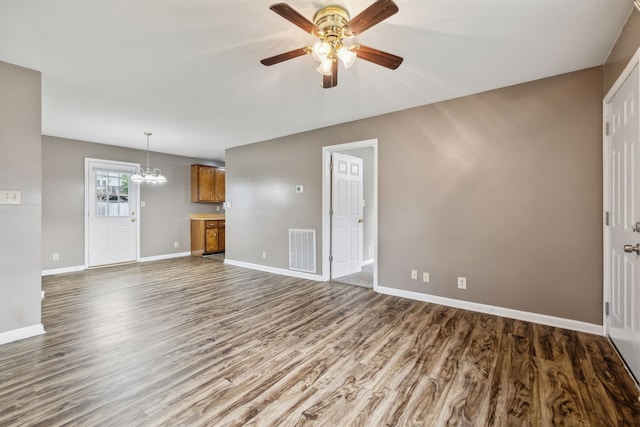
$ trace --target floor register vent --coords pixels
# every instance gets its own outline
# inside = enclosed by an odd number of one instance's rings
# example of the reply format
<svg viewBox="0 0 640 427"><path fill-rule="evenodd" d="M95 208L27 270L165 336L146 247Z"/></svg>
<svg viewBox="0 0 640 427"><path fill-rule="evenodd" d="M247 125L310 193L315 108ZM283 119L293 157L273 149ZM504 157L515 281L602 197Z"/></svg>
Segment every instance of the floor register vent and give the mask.
<svg viewBox="0 0 640 427"><path fill-rule="evenodd" d="M311 273L316 273L316 231L307 229L289 229L289 269L299 271Z"/></svg>

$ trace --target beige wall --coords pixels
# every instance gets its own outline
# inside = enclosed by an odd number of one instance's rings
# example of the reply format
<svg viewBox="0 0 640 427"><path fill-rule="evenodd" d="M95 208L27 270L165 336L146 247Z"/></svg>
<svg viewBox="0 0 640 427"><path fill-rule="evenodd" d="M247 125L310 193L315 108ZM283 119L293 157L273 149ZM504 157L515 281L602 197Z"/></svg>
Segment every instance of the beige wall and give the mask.
<svg viewBox="0 0 640 427"><path fill-rule="evenodd" d="M146 151L47 136L42 136L43 167L42 270L51 270L84 265L85 238L84 233L84 157L146 164ZM141 258L190 252L190 231L189 214L195 213L217 212L214 204L191 203L190 198L190 164L195 163L216 164L202 160L151 152L150 166L160 168L169 181L165 184L157 186L140 185L140 199L147 204L140 212L140 247ZM60 261L52 261L53 252L60 253ZM144 136L140 133L141 146L144 146ZM178 248L173 248L176 241L180 243Z"/></svg>
<svg viewBox="0 0 640 427"><path fill-rule="evenodd" d="M602 66L596 68L264 142L227 150L227 197L234 205L227 211L228 259L287 269L287 228L308 227L321 231L321 146L378 138L379 144L379 285L394 288L600 324L602 320L602 172L601 139ZM410 269L431 273L431 283L427 285L410 279ZM457 290L456 276L467 276L468 291ZM295 196L295 184L305 184L304 198ZM260 253L267 249L270 258L262 261Z"/></svg>
<svg viewBox="0 0 640 427"><path fill-rule="evenodd" d="M604 90L605 94L612 86L631 58L640 46L640 13L634 8L616 43L605 63L604 72Z"/></svg>
<svg viewBox="0 0 640 427"><path fill-rule="evenodd" d="M41 286L40 272L41 218L41 84L41 74L35 71L0 62L0 190L18 190L22 192L22 205L0 205L0 310L0 333L38 325L41 321L40 296Z"/></svg>

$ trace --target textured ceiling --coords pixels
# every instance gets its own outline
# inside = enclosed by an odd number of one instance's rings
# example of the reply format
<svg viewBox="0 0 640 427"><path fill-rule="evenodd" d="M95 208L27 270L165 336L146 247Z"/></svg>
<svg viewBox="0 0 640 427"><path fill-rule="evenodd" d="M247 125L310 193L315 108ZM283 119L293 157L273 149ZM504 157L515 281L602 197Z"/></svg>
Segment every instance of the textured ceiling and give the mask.
<svg viewBox="0 0 640 427"><path fill-rule="evenodd" d="M43 134L143 149L147 143L143 131L152 131L151 151L222 160L227 148L471 94L603 64L632 9L632 0L396 0L400 12L358 36L355 41L404 57L404 62L395 72L359 59L350 70L340 69L338 87L322 90L313 59L308 55L266 68L258 60L313 43L314 38L268 9L270 2L249 0L0 0L0 60L43 72ZM289 4L308 19L323 5L341 4L355 16L374 0L289 0Z"/></svg>

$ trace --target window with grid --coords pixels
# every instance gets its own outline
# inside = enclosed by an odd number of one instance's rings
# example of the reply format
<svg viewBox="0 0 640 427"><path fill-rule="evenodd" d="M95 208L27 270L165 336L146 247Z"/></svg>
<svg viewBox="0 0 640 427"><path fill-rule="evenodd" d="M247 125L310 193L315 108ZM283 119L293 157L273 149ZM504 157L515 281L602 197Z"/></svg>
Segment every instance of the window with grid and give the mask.
<svg viewBox="0 0 640 427"><path fill-rule="evenodd" d="M97 217L118 217L129 216L130 212L129 201L129 182L130 174L125 172L96 169L96 208L95 212Z"/></svg>

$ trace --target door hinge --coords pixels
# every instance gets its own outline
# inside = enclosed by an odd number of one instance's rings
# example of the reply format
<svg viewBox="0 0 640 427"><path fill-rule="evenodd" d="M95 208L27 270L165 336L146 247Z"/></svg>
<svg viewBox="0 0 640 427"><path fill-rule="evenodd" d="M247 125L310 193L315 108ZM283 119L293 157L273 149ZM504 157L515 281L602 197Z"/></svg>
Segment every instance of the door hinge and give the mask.
<svg viewBox="0 0 640 427"><path fill-rule="evenodd" d="M609 316L609 302L605 302L605 315Z"/></svg>
<svg viewBox="0 0 640 427"><path fill-rule="evenodd" d="M330 169L332 172L334 167L333 166L333 160L331 160L330 163Z"/></svg>
<svg viewBox="0 0 640 427"><path fill-rule="evenodd" d="M604 216L605 225L608 226L609 226L610 219L610 215L608 211L605 211Z"/></svg>
<svg viewBox="0 0 640 427"><path fill-rule="evenodd" d="M330 255L329 258L329 262L332 262L333 260L333 255Z"/></svg>
<svg viewBox="0 0 640 427"><path fill-rule="evenodd" d="M605 123L605 135L609 136L611 131L610 127L610 123L611 122L607 121Z"/></svg>

